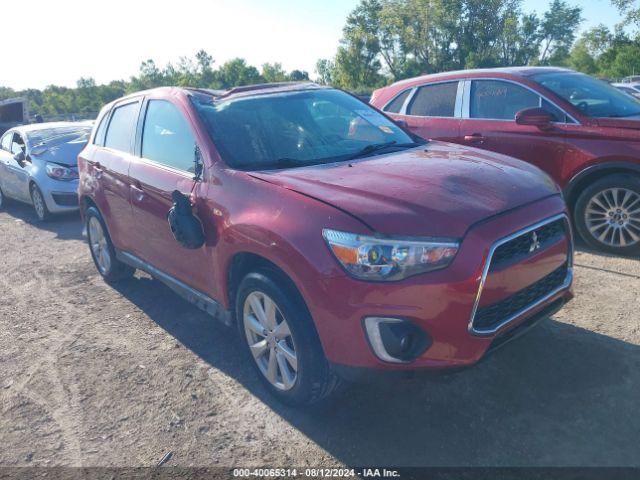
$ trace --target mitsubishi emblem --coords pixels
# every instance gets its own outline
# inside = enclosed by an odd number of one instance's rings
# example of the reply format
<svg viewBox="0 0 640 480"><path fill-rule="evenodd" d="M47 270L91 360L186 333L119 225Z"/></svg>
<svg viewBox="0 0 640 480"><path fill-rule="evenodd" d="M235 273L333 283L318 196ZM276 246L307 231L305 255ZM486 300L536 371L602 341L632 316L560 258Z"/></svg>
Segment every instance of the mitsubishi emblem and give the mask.
<svg viewBox="0 0 640 480"><path fill-rule="evenodd" d="M530 247L529 248L529 252L532 253L541 248L541 245L536 232L534 231L532 234Z"/></svg>

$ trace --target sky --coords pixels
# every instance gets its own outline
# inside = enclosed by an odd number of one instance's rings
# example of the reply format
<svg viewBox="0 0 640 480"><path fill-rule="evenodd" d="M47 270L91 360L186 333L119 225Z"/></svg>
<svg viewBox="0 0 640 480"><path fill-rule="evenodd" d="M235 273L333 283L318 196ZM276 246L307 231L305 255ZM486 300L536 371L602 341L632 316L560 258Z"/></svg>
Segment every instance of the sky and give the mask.
<svg viewBox="0 0 640 480"><path fill-rule="evenodd" d="M298 69L307 70L313 77L317 58L331 58L335 53L346 17L359 0L182 0L169 2L165 0L109 0L101 2L89 2L85 0L22 0L18 6L25 14L20 22L2 22L2 37L5 50L10 43L7 39L15 39L12 59L0 69L0 85L16 89L43 88L48 85L74 86L80 77L93 77L99 84L136 75L143 60L152 59L161 67L170 62L176 63L181 56L193 57L198 50L206 49L218 64L235 57L241 57L257 67L266 62L280 62L286 70ZM612 27L621 19L608 0L568 0L583 7L586 20L582 28L602 23ZM545 0L524 0L523 6L526 11L544 12L549 2Z"/></svg>

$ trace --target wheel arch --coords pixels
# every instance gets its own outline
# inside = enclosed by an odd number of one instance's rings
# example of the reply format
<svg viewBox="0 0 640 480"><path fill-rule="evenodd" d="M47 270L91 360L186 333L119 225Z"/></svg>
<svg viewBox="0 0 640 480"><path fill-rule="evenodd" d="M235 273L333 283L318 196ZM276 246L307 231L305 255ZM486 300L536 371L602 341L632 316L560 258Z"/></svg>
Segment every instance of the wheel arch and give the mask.
<svg viewBox="0 0 640 480"><path fill-rule="evenodd" d="M612 161L588 167L577 174L571 179L563 191L564 197L568 205L572 211L580 194L587 186L605 176L612 174L629 173L640 176L640 165L628 162L620 161Z"/></svg>
<svg viewBox="0 0 640 480"><path fill-rule="evenodd" d="M271 260L259 254L247 251L242 251L234 254L228 264L226 271L226 300L232 312L234 311L237 292L241 281L247 274L257 271L271 271L286 281L287 287L291 288L306 307L302 294L289 274L281 267Z"/></svg>

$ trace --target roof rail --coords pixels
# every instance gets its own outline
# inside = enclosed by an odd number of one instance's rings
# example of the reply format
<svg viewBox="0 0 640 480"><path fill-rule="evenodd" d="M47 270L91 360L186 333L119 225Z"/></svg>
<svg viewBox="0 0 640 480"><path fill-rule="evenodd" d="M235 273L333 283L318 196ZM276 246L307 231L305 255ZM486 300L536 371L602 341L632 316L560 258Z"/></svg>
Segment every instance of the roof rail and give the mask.
<svg viewBox="0 0 640 480"><path fill-rule="evenodd" d="M310 81L294 81L290 82L277 82L258 84L248 85L235 87L223 92L219 97L222 98L239 93L263 90L267 89L287 86L304 85L315 85L315 83Z"/></svg>

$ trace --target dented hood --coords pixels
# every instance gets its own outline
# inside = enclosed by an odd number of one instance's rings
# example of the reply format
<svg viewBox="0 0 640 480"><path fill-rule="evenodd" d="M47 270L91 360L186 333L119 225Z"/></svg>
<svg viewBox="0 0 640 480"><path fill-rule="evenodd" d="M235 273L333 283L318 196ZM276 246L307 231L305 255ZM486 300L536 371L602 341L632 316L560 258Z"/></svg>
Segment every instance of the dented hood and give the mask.
<svg viewBox="0 0 640 480"><path fill-rule="evenodd" d="M251 172L252 176L330 204L353 215L377 232L389 235L451 237L460 239L470 226L484 219L525 204L559 193L559 189L547 175L532 165L502 155L457 145L438 142L431 142L419 148L367 158L349 163L345 162L266 172Z"/></svg>

